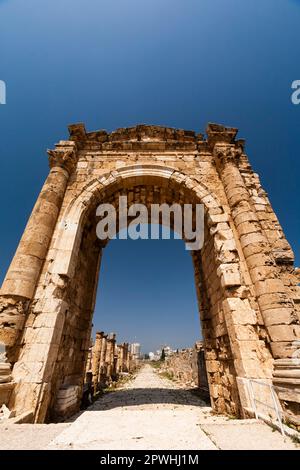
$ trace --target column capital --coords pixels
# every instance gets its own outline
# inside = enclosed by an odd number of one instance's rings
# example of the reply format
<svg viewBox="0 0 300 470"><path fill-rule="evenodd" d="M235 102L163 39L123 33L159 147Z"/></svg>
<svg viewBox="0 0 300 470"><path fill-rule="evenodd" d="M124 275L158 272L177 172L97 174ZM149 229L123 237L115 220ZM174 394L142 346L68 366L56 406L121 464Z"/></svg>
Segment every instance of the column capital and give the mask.
<svg viewBox="0 0 300 470"><path fill-rule="evenodd" d="M236 140L236 137L238 130L237 128L226 127L222 125L210 123L207 128L207 144L215 159L216 163L222 165L229 162L237 162L242 154L243 154L245 142L243 139Z"/></svg>
<svg viewBox="0 0 300 470"><path fill-rule="evenodd" d="M104 336L104 332L102 331L97 331L96 334L96 339L98 337L99 338L103 338Z"/></svg>
<svg viewBox="0 0 300 470"><path fill-rule="evenodd" d="M60 167L66 170L70 175L75 168L77 163L77 146L75 142L67 141L60 141L53 150L49 149L47 150L49 161L49 165L51 169L55 167Z"/></svg>
<svg viewBox="0 0 300 470"><path fill-rule="evenodd" d="M236 144L230 144L222 142L219 142L214 145L213 154L214 157L217 164L224 165L231 162L236 164L239 160L243 152L243 150L242 146Z"/></svg>

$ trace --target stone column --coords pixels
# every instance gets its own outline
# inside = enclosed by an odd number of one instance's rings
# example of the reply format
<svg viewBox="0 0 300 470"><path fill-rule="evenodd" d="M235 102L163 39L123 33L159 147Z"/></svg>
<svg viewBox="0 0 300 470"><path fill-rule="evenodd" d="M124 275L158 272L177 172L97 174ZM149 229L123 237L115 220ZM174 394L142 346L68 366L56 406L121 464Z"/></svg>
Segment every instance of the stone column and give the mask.
<svg viewBox="0 0 300 470"><path fill-rule="evenodd" d="M115 369L116 367L115 358L116 338L116 334L112 333L111 332L110 339L110 354L109 363L108 374L111 379L114 379L116 374L116 370Z"/></svg>
<svg viewBox="0 0 300 470"><path fill-rule="evenodd" d="M9 268L0 291L0 344L4 344L10 361L14 360L14 346L17 346L19 335L23 328L29 304L33 297L42 267L45 260L50 243L61 207L70 174L76 165L77 159L75 142L67 141L61 141L54 150L48 150L49 157L50 171L33 209L14 257Z"/></svg>
<svg viewBox="0 0 300 470"><path fill-rule="evenodd" d="M123 344L118 344L117 347L117 363L116 370L117 374L119 374L123 372L123 356L124 351Z"/></svg>
<svg viewBox="0 0 300 470"><path fill-rule="evenodd" d="M89 347L88 352L87 361L85 371L86 373L91 372L92 366L92 343L91 341L91 346Z"/></svg>
<svg viewBox="0 0 300 470"><path fill-rule="evenodd" d="M127 364L126 364L128 372L131 372L132 366L132 355L129 351L128 349L127 360Z"/></svg>
<svg viewBox="0 0 300 470"><path fill-rule="evenodd" d="M128 365L127 367L128 357L128 349L129 345L128 343L124 343L123 360L123 371L125 372L129 372Z"/></svg>
<svg viewBox="0 0 300 470"><path fill-rule="evenodd" d="M300 334L300 327L292 300L289 296L282 280L274 258L271 253L269 241L265 235L252 204L251 198L239 169L239 160L243 152L242 144L234 141L237 129L217 128L208 126L208 139L212 149L219 174L224 187L228 202L253 285L255 289L256 297L264 323L270 339L270 344L275 363L274 381L279 374L281 378L284 376L290 380L291 376L298 381L298 389L300 385L300 370L299 365L293 358L297 348L297 340Z"/></svg>
<svg viewBox="0 0 300 470"><path fill-rule="evenodd" d="M110 379L111 377L111 368L112 350L112 340L110 334L107 338L106 343L106 355L105 359L106 371L107 378Z"/></svg>
<svg viewBox="0 0 300 470"><path fill-rule="evenodd" d="M96 334L95 343L93 349L92 366L93 382L94 394L95 394L98 388L99 373L100 367L100 360L102 344L102 341L104 334L103 332L97 332Z"/></svg>
<svg viewBox="0 0 300 470"><path fill-rule="evenodd" d="M102 385L104 372L105 366L106 357L107 343L107 335L103 335L102 339L100 356L99 367L98 384L99 382L100 386Z"/></svg>
<svg viewBox="0 0 300 470"><path fill-rule="evenodd" d="M116 339L116 335L112 332L107 339L106 359L107 367L107 375L108 379L112 379L113 378L115 373L114 368L115 345Z"/></svg>

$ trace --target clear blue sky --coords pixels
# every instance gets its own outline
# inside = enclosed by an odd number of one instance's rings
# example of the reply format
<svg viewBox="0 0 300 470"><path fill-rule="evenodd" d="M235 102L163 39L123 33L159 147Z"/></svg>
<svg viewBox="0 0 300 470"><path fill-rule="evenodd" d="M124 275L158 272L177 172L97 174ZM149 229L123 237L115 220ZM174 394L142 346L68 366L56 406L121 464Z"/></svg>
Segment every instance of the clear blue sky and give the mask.
<svg viewBox="0 0 300 470"><path fill-rule="evenodd" d="M0 107L1 136L0 143L1 168L0 177L1 212L0 251L0 276L2 280L32 207L48 170L45 149L66 136L68 123L84 121L88 130L103 128L109 130L138 123L159 124L203 131L208 121L240 127L240 137L247 138L247 150L253 166L260 176L299 261L299 190L300 106L291 105L291 82L300 78L299 46L300 42L300 1L292 0L123 0L25 0L0 0L0 78L7 83L7 104ZM198 327L191 260L180 241L137 242L113 241L105 253L101 272L102 284L94 322L96 327L107 330L116 330L120 339L137 339L145 345L145 350L155 348L165 341L179 347L190 344L198 337Z"/></svg>

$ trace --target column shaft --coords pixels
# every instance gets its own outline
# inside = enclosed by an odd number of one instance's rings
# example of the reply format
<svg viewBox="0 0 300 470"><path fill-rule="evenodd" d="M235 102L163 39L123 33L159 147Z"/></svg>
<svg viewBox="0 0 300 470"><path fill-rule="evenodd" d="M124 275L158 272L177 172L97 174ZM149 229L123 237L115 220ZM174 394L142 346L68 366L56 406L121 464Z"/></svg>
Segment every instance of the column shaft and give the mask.
<svg viewBox="0 0 300 470"><path fill-rule="evenodd" d="M283 282L280 278L276 264L270 252L270 245L262 229L256 214L252 209L250 196L238 167L236 158L225 158L221 156L222 160L219 167L221 178L233 217L247 264L252 282L255 288L258 304L271 341L271 347L274 358L287 357L292 357L294 350L291 346L291 342L297 339L297 325L293 324L295 316L292 309L293 305L287 293ZM278 329L278 321L280 314L285 318L282 320L281 335ZM223 148L222 152L230 153L235 151L231 147ZM218 147L216 152L220 154L220 148Z"/></svg>

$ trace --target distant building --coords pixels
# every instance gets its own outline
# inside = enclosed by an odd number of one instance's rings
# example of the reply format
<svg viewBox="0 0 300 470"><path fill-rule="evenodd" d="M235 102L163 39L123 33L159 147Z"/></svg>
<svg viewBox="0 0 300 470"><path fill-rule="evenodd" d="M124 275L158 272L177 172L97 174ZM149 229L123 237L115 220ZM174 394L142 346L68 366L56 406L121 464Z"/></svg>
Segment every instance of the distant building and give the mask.
<svg viewBox="0 0 300 470"><path fill-rule="evenodd" d="M140 359L141 355L141 347L140 343L134 343L130 344L130 352L132 355L133 359L137 360Z"/></svg>
<svg viewBox="0 0 300 470"><path fill-rule="evenodd" d="M162 355L162 350L164 350L165 356L166 357L168 357L177 352L175 351L177 350L173 350L170 346L166 345L167 346L163 346L160 350L159 348L155 353L153 352L149 352L149 359L155 361L160 360Z"/></svg>
<svg viewBox="0 0 300 470"><path fill-rule="evenodd" d="M163 347L164 351L166 357L170 356L174 353L176 353L176 350L174 350L169 346L165 346Z"/></svg>
<svg viewBox="0 0 300 470"><path fill-rule="evenodd" d="M155 353L151 352L149 352L149 358L152 362L153 361L159 360L159 356L158 358L157 355Z"/></svg>

